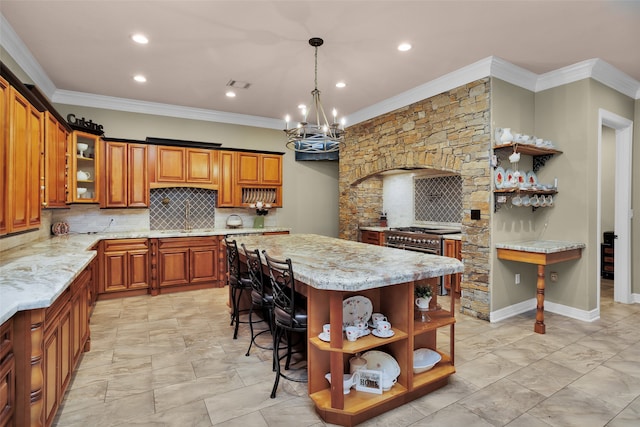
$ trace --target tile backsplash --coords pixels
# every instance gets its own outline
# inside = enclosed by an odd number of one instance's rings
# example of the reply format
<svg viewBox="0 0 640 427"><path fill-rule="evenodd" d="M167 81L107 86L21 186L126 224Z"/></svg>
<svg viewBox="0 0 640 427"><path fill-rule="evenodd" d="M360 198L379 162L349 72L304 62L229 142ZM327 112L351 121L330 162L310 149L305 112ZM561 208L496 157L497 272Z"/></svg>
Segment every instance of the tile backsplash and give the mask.
<svg viewBox="0 0 640 427"><path fill-rule="evenodd" d="M140 231L149 230L149 209L99 209L98 205L94 204L73 204L67 209L58 209L53 212L52 222L67 222L70 226L70 232L75 233L100 232L117 232Z"/></svg>
<svg viewBox="0 0 640 427"><path fill-rule="evenodd" d="M427 221L453 223L458 223L462 222L462 180L461 176L449 176L414 178L414 213L416 221Z"/></svg>
<svg viewBox="0 0 640 427"><path fill-rule="evenodd" d="M169 188L151 189L150 196L150 230L164 230L183 229L185 226L185 213L187 209L187 203L189 207L190 226L194 229L206 229L215 227L215 221L216 191L199 188L173 187L175 188Z"/></svg>

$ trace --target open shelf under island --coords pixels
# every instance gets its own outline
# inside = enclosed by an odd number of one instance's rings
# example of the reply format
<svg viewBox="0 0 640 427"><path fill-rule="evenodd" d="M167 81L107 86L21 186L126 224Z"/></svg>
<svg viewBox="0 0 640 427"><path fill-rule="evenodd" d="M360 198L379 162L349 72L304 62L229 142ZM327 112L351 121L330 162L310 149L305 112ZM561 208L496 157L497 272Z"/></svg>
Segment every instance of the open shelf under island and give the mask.
<svg viewBox="0 0 640 427"><path fill-rule="evenodd" d="M449 310L437 309L435 299L431 303L435 310L429 312L431 322L422 322L414 311L414 286L428 284L431 278L463 272L463 264L457 259L406 251L317 235L292 234L271 236L240 236L236 238L238 245L265 250L272 257L292 260L294 275L302 293L307 296L308 324L307 366L308 376L308 392L320 416L328 422L345 426L352 426L392 409L446 385L450 375L454 374L454 327L453 298ZM324 377L329 371L333 378L341 378L348 369L349 357L368 350L381 350L393 356L400 366L400 374L395 385L380 395L352 389L348 395L343 394L343 384L339 381L328 383ZM364 296L371 300L374 312L385 313L396 333L390 338L380 338L369 335L352 342L347 341L342 333L332 334L328 343L317 338L326 323L331 323L331 331L343 331L343 300L354 295ZM431 370L418 374L413 374L413 349L428 348L439 352L443 358ZM436 338L437 330L442 327L449 327L449 354L437 348Z"/></svg>

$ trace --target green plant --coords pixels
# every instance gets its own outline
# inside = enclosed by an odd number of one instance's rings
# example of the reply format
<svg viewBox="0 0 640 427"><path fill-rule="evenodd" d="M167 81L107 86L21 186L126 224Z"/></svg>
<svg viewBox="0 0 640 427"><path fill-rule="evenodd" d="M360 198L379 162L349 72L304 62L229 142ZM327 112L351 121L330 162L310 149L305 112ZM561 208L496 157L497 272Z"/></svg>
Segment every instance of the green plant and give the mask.
<svg viewBox="0 0 640 427"><path fill-rule="evenodd" d="M433 293L431 287L429 286L417 286L419 287L415 287L415 293L416 297L427 298L431 297Z"/></svg>

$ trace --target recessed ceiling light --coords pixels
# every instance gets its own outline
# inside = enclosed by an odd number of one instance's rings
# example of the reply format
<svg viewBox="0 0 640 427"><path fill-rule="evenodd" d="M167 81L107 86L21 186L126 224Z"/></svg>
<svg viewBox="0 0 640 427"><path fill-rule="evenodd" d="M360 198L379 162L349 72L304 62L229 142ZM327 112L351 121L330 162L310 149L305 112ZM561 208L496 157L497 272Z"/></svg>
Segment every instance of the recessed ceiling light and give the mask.
<svg viewBox="0 0 640 427"><path fill-rule="evenodd" d="M400 43L402 44L398 45L398 50L403 52L406 51L410 50L412 48L411 44L407 43Z"/></svg>
<svg viewBox="0 0 640 427"><path fill-rule="evenodd" d="M143 83L147 81L146 77L143 75L135 75L134 78L135 81L141 83Z"/></svg>
<svg viewBox="0 0 640 427"><path fill-rule="evenodd" d="M334 85L338 88L342 88L346 87L346 83L342 81L339 82L335 84L337 85Z"/></svg>
<svg viewBox="0 0 640 427"><path fill-rule="evenodd" d="M135 42L141 44L146 44L149 42L148 38L144 35L140 33L136 33L131 36L131 39Z"/></svg>
<svg viewBox="0 0 640 427"><path fill-rule="evenodd" d="M227 91L225 95L230 98L232 98L236 96L236 93L232 91Z"/></svg>

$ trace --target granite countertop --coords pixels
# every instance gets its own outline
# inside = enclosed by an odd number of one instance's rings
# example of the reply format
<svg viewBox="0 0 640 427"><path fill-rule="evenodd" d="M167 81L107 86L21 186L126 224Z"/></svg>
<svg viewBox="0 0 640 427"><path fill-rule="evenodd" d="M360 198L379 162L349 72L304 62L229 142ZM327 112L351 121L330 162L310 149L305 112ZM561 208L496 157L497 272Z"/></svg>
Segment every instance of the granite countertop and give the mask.
<svg viewBox="0 0 640 427"><path fill-rule="evenodd" d="M189 237L234 234L251 234L269 232L289 231L288 228L267 227L258 229L250 228L193 230L187 233L179 231L141 231L89 234L73 234L51 238L17 247L0 253L0 324L7 320L18 311L49 307L56 299L90 263L97 253L90 249L99 241L105 239Z"/></svg>
<svg viewBox="0 0 640 427"><path fill-rule="evenodd" d="M390 229L389 227L373 226L362 226L358 228L361 230L379 232L383 232Z"/></svg>
<svg viewBox="0 0 640 427"><path fill-rule="evenodd" d="M496 243L496 248L501 249L506 249L526 252L539 253L554 253L566 251L574 249L585 249L586 244L578 242L543 240L532 240L528 241L506 242L500 243Z"/></svg>
<svg viewBox="0 0 640 427"><path fill-rule="evenodd" d="M295 279L317 289L344 291L357 291L381 287L450 274L463 272L463 264L456 259L385 247L311 234L292 234L288 235L258 236L243 236L236 239L239 246L244 243L247 248L258 248L266 251L272 257L279 259L291 258Z"/></svg>

